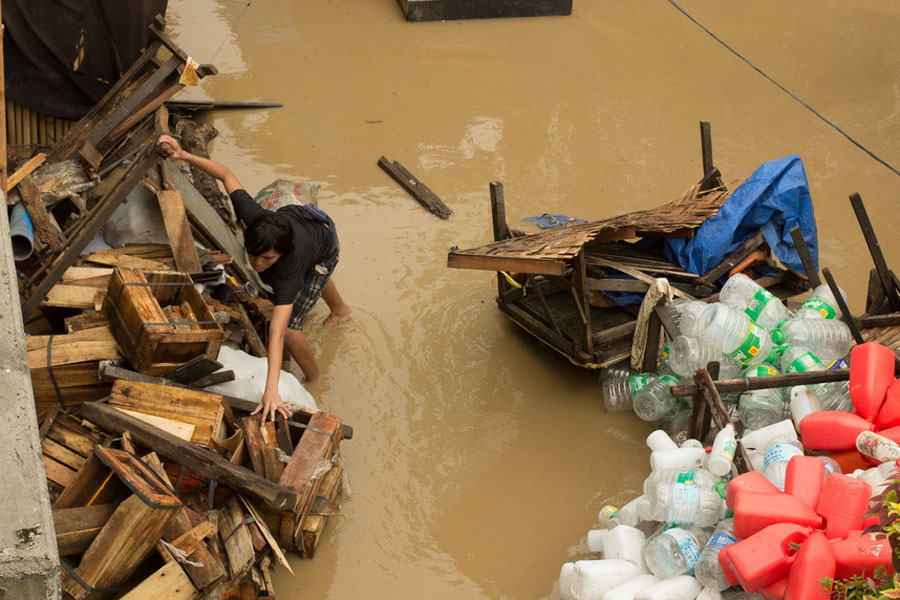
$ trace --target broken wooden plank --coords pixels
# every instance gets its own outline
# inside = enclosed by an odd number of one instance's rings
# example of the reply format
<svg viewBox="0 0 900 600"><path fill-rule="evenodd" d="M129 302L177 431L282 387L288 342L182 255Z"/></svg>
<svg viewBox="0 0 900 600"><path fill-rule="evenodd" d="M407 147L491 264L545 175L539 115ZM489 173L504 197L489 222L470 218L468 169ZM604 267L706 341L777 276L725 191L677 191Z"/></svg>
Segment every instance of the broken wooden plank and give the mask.
<svg viewBox="0 0 900 600"><path fill-rule="evenodd" d="M328 516L316 514L311 511L302 524L303 533L303 543L302 547L303 555L307 558L313 558L322 534L328 520ZM342 480L343 469L335 465L324 477L316 499L324 497L332 501L336 499L340 491Z"/></svg>
<svg viewBox="0 0 900 600"><path fill-rule="evenodd" d="M198 257L193 238L180 192L176 190L163 189L156 194L171 247L176 266L179 271L190 273L196 273L203 270Z"/></svg>
<svg viewBox="0 0 900 600"><path fill-rule="evenodd" d="M246 526L240 504L236 498L232 497L225 504L219 514L219 533L224 542L229 564L229 571L233 580L240 578L250 570L255 560L255 554L250 535Z"/></svg>
<svg viewBox="0 0 900 600"><path fill-rule="evenodd" d="M378 166L383 170L431 213L442 219L446 219L454 213L441 201L439 197L413 175L397 161L392 162L383 156L378 161Z"/></svg>
<svg viewBox="0 0 900 600"><path fill-rule="evenodd" d="M104 526L118 505L114 503L92 505L53 510L54 529L56 534L57 545L60 556L68 556L83 553L90 545Z"/></svg>
<svg viewBox="0 0 900 600"><path fill-rule="evenodd" d="M733 252L727 256L718 264L710 269L700 277L699 282L710 285L714 285L719 278L725 275L762 245L765 241L762 231L758 231L746 240Z"/></svg>
<svg viewBox="0 0 900 600"><path fill-rule="evenodd" d="M199 596L199 592L193 585L182 567L176 562L166 562L164 566L145 579L120 599L123 600L191 600Z"/></svg>
<svg viewBox="0 0 900 600"><path fill-rule="evenodd" d="M40 152L21 165L7 178L6 189L7 193L17 186L21 181L44 163L46 159L46 153Z"/></svg>
<svg viewBox="0 0 900 600"><path fill-rule="evenodd" d="M892 310L896 311L900 310L900 299L899 295L900 291L896 287L891 277L879 242L862 200L858 193L850 194L850 201L882 284L884 291Z"/></svg>
<svg viewBox="0 0 900 600"><path fill-rule="evenodd" d="M298 497L296 493L271 482L247 469L232 464L222 457L207 449L196 446L122 413L114 408L100 403L85 403L77 408L78 414L105 429L117 433L121 433L127 430L131 432L135 442L152 448L161 456L171 459L200 474L260 500L266 506L275 510L291 510L297 505Z"/></svg>

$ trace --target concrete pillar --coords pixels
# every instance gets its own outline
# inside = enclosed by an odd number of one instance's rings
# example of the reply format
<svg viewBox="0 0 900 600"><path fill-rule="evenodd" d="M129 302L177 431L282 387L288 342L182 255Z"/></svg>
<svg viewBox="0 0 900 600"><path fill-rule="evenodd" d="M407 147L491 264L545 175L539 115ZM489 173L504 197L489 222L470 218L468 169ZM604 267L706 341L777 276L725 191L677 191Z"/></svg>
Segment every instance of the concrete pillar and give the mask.
<svg viewBox="0 0 900 600"><path fill-rule="evenodd" d="M15 267L12 255L5 193L0 192L0 262L0 375L0 496L0 600L59 599L59 560L42 456L30 373L28 363Z"/></svg>

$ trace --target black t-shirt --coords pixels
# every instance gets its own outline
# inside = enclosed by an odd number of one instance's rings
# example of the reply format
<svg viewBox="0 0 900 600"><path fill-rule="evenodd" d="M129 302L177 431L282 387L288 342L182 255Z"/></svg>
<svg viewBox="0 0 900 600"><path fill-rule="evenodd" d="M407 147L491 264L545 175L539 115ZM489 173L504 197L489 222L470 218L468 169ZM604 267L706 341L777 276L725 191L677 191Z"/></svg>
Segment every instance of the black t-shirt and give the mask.
<svg viewBox="0 0 900 600"><path fill-rule="evenodd" d="M272 266L259 274L262 281L271 286L273 290L272 302L276 305L292 304L303 280L308 272L328 256L333 245L333 233L331 229L319 222L305 218L302 209L298 204L279 208L277 212L287 217L293 230L293 249L279 258ZM245 189L237 189L230 196L237 218L246 225L259 216L269 211L259 206Z"/></svg>

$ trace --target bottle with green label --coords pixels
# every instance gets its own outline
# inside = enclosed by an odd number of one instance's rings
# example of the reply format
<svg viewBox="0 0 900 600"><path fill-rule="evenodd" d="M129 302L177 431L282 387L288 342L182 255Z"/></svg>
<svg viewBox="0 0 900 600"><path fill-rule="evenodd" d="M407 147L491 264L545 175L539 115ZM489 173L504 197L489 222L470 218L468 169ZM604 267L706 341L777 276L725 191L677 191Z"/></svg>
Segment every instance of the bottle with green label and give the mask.
<svg viewBox="0 0 900 600"><path fill-rule="evenodd" d="M783 420L785 408L785 400L780 387L746 391L740 395L739 406L739 416L742 424L749 430L755 430ZM744 377L763 377L777 375L778 371L770 365L764 363L746 370Z"/></svg>
<svg viewBox="0 0 900 600"><path fill-rule="evenodd" d="M820 358L808 349L801 346L790 346L781 355L779 367L783 374L813 372L827 370ZM819 399L823 398L827 392L831 384L825 383L806 385L807 389L816 394Z"/></svg>
<svg viewBox="0 0 900 600"><path fill-rule="evenodd" d="M840 308L830 287L827 283L823 283L815 288L808 299L804 302L795 314L795 318L808 319L839 319L843 316ZM842 289L838 288L845 303L847 300L846 294Z"/></svg>
<svg viewBox="0 0 900 600"><path fill-rule="evenodd" d="M847 355L854 343L850 329L843 321L834 319L796 318L788 321L781 326L780 330L784 335L784 340L787 344L805 347L814 353L824 363L829 363ZM772 334L773 341L778 342L780 338L775 330Z"/></svg>
<svg viewBox="0 0 900 600"><path fill-rule="evenodd" d="M754 322L743 312L738 311L722 303L712 303L701 318L702 337L714 344L723 352L744 365L754 365L764 362L774 346L768 331Z"/></svg>
<svg viewBox="0 0 900 600"><path fill-rule="evenodd" d="M722 351L710 341L700 337L681 335L671 342L668 362L673 372L683 377L693 376L699 368L704 368L711 362L720 362L719 379L731 379L739 376L741 369L741 364L729 356L724 355Z"/></svg>
<svg viewBox="0 0 900 600"><path fill-rule="evenodd" d="M719 296L721 302L736 310L744 312L750 319L766 329L774 328L781 322L791 317L790 313L781 300L750 278L740 272L729 278L722 288Z"/></svg>
<svg viewBox="0 0 900 600"><path fill-rule="evenodd" d="M602 390L605 408L609 412L620 412L630 410L633 405L634 394L658 378L654 373L644 373L632 375L626 366L619 369L610 369L602 383Z"/></svg>
<svg viewBox="0 0 900 600"><path fill-rule="evenodd" d="M700 467L692 469L668 469L652 471L649 476L645 479L643 489L645 495L649 498L656 497L656 487L662 483L682 483L691 484L705 489L714 490L716 485L721 482L721 478L713 474L708 470Z"/></svg>

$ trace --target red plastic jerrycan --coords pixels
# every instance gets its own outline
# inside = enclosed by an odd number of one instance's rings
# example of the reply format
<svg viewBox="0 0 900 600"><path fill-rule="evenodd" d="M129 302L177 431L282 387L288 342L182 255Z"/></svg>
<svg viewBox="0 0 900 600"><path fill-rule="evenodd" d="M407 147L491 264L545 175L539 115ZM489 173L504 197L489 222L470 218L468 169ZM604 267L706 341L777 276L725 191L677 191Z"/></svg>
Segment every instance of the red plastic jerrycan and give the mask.
<svg viewBox="0 0 900 600"><path fill-rule="evenodd" d="M843 411L818 411L809 414L799 423L799 429L804 447L815 450L843 450L855 448L856 439L860 432L867 430L874 431L875 425L858 415Z"/></svg>
<svg viewBox="0 0 900 600"><path fill-rule="evenodd" d="M765 600L783 600L787 591L788 583L788 577L785 577L759 590L759 595Z"/></svg>
<svg viewBox="0 0 900 600"><path fill-rule="evenodd" d="M900 425L900 380L894 380L888 388L885 395L885 399L874 421L876 426L880 429L886 429Z"/></svg>
<svg viewBox="0 0 900 600"><path fill-rule="evenodd" d="M824 534L817 531L810 534L797 553L789 574L787 592L784 600L829 600L831 596L830 590L820 585L819 581L824 577L833 578L836 570L836 561L832 546Z"/></svg>
<svg viewBox="0 0 900 600"><path fill-rule="evenodd" d="M862 529L863 513L867 511L868 501L871 496L871 486L866 482L838 473L833 473L827 479L820 495L816 511L825 521L826 534L828 538L843 538L852 530Z"/></svg>
<svg viewBox="0 0 900 600"><path fill-rule="evenodd" d="M777 493L781 491L772 483L759 471L749 471L732 479L729 483L726 495L726 506L733 510L735 500L738 494L745 490L758 492Z"/></svg>
<svg viewBox="0 0 900 600"><path fill-rule="evenodd" d="M809 506L803 501L791 495L784 493L773 493L755 492L747 490L739 493L735 499L733 529L734 535L740 539L745 539L771 525L779 523L791 523L806 527L816 528L820 527L822 520L813 508Z"/></svg>
<svg viewBox="0 0 900 600"><path fill-rule="evenodd" d="M864 577L872 577L876 568L885 567L889 573L893 572L890 543L884 538L876 538L876 534L857 531L851 531L844 539L833 541L832 547L836 560L836 569L834 577L838 579L844 579L857 575Z"/></svg>
<svg viewBox="0 0 900 600"><path fill-rule="evenodd" d="M817 457L809 456L793 456L788 463L785 480L785 492L801 500L815 510L826 478L825 463Z"/></svg>
<svg viewBox="0 0 900 600"><path fill-rule="evenodd" d="M745 591L752 593L770 585L787 576L796 554L792 544L802 544L811 532L810 528L790 523L778 523L762 530L750 537L723 548L719 555L719 561L724 573L730 573Z"/></svg>
<svg viewBox="0 0 900 600"><path fill-rule="evenodd" d="M850 384L850 396L858 414L865 419L873 421L881 408L888 388L894 381L894 367L895 359L893 351L883 345L872 342L867 342L854 347L851 353Z"/></svg>

